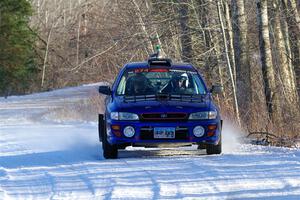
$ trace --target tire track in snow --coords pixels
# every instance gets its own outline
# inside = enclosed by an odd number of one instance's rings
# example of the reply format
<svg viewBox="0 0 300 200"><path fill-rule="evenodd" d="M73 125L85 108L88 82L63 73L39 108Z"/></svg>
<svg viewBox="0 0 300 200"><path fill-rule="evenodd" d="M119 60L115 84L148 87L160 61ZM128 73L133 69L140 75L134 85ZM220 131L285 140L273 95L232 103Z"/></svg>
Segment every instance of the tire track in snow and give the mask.
<svg viewBox="0 0 300 200"><path fill-rule="evenodd" d="M4 182L5 181L6 181L8 177L7 176L6 170L4 168L0 168L0 199L5 199L4 197L6 196L5 191L2 187L2 186Z"/></svg>

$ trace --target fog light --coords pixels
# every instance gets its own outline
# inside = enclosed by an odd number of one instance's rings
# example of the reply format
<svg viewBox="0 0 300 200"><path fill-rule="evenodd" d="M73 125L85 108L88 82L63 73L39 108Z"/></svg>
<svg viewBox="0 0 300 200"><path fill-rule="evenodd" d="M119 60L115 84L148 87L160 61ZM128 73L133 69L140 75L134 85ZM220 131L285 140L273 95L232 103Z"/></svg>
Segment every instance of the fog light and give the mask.
<svg viewBox="0 0 300 200"><path fill-rule="evenodd" d="M123 132L126 137L133 137L135 133L135 131L133 127L132 126L128 126L124 128Z"/></svg>
<svg viewBox="0 0 300 200"><path fill-rule="evenodd" d="M193 130L193 134L197 137L202 137L204 135L205 131L205 129L201 126L196 126Z"/></svg>

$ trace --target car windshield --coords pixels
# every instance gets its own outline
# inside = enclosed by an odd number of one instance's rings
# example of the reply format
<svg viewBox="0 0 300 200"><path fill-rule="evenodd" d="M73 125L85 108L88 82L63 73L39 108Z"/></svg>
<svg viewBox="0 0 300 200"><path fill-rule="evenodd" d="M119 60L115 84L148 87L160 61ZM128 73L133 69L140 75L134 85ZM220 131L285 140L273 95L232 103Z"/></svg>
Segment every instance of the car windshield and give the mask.
<svg viewBox="0 0 300 200"><path fill-rule="evenodd" d="M137 69L125 71L121 79L117 88L117 95L135 96L142 95L170 94L183 95L199 95L206 94L206 90L200 77L196 72L180 70L165 69L165 68L160 69L158 68L148 69L140 68L142 69Z"/></svg>

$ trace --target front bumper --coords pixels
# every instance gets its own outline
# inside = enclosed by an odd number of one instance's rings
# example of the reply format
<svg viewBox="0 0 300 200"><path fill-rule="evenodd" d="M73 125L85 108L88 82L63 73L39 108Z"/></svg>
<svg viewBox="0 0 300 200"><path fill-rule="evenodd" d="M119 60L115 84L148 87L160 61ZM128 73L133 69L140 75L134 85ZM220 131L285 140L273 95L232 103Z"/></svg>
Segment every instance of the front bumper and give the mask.
<svg viewBox="0 0 300 200"><path fill-rule="evenodd" d="M202 142L210 144L218 144L220 139L221 131L221 120L215 119L217 120L209 120L178 122L151 122L129 121L118 121L112 120L107 123L107 139L110 144L137 144L173 143L198 143ZM152 135L151 128L153 129L155 127L176 127L175 139L154 139ZM135 130L135 134L132 138L128 138L124 136L123 131L126 126L132 126ZM205 129L205 133L202 137L198 137L194 136L193 131L194 127L200 125ZM208 127L210 125L215 125L218 127L214 130L209 130ZM119 130L115 130L114 127L119 127Z"/></svg>

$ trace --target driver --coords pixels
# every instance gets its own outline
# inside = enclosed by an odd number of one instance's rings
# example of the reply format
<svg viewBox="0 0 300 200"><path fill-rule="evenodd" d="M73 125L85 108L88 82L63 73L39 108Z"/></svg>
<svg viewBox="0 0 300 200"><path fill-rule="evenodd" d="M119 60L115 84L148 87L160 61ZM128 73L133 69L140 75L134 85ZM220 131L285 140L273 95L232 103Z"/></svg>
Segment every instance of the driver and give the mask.
<svg viewBox="0 0 300 200"><path fill-rule="evenodd" d="M180 74L176 73L172 78L166 87L162 89L162 93L176 93L178 94L185 93L187 86L188 82L188 77L186 73Z"/></svg>
<svg viewBox="0 0 300 200"><path fill-rule="evenodd" d="M171 83L171 89L172 93L184 93L186 89L187 79L187 75L185 74L176 74L172 79L170 85Z"/></svg>
<svg viewBox="0 0 300 200"><path fill-rule="evenodd" d="M173 91L175 93L185 93L187 84L187 76L184 74L181 75L176 77L175 78L173 82L172 81Z"/></svg>
<svg viewBox="0 0 300 200"><path fill-rule="evenodd" d="M151 88L151 83L149 83L149 81L144 75L139 73L133 77L133 94L136 95L142 95L150 94L155 91Z"/></svg>
<svg viewBox="0 0 300 200"><path fill-rule="evenodd" d="M175 78L175 81L173 83L174 91L181 91L186 89L186 85L187 77L183 74L180 76Z"/></svg>

